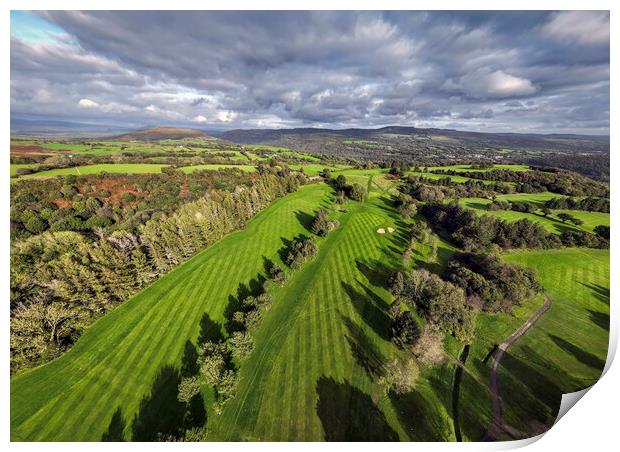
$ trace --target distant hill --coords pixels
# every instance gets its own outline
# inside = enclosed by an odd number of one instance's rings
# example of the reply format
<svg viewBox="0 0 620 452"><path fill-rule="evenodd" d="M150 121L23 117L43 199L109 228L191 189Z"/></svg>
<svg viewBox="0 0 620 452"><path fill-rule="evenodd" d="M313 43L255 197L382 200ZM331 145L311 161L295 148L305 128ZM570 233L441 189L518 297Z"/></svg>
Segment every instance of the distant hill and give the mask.
<svg viewBox="0 0 620 452"><path fill-rule="evenodd" d="M169 127L154 127L146 129L135 131L107 138L112 141L154 141L170 139L198 138L203 139L214 139L201 131L193 129Z"/></svg>
<svg viewBox="0 0 620 452"><path fill-rule="evenodd" d="M491 146L505 146L530 147L547 149L555 147L558 140L569 140L581 142L596 142L609 146L609 136L599 136L564 134L533 134L473 132L450 129L423 128L400 126L389 126L376 129L363 129L359 128L339 129L310 128L274 129L236 129L225 132L220 135L222 139L241 144L275 144L286 138L291 138L295 137L299 139L322 136L335 138L375 140L401 136L422 137L449 138L463 143L482 142Z"/></svg>

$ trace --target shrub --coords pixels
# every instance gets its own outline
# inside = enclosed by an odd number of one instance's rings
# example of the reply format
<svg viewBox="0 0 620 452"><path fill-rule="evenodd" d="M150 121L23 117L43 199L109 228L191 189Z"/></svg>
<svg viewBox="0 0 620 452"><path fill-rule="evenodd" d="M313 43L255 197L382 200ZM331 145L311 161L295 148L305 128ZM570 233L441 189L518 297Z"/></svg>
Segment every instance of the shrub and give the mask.
<svg viewBox="0 0 620 452"><path fill-rule="evenodd" d="M404 362L396 359L387 364L384 369L384 375L381 377L379 382L384 386L387 391L391 391L397 394L403 394L411 391L414 389L416 381L419 376L419 369L417 363L411 358L406 358Z"/></svg>
<svg viewBox="0 0 620 452"><path fill-rule="evenodd" d="M361 185L357 183L353 183L349 189L349 197L353 200L358 201L362 201L366 198L367 194L366 188L365 188Z"/></svg>
<svg viewBox="0 0 620 452"><path fill-rule="evenodd" d="M236 331L231 335L230 342L233 356L239 359L243 359L245 357L250 354L253 349L253 340L249 332L245 331Z"/></svg>
<svg viewBox="0 0 620 452"><path fill-rule="evenodd" d="M198 377L195 376L182 379L178 387L178 392L177 399L181 402L187 403L197 395L200 391L200 382Z"/></svg>

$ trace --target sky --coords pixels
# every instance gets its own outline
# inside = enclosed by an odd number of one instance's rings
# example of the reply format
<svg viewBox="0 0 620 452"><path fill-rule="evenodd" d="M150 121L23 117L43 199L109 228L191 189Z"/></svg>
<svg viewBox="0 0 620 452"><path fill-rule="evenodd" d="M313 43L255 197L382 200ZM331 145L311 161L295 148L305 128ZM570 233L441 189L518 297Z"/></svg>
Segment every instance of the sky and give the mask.
<svg viewBox="0 0 620 452"><path fill-rule="evenodd" d="M231 12L66 11L11 12L11 117L128 126L171 125L204 129L321 127L328 128L399 126L431 127L490 132L609 134L610 95L609 90L609 13L604 11L454 12Z"/></svg>

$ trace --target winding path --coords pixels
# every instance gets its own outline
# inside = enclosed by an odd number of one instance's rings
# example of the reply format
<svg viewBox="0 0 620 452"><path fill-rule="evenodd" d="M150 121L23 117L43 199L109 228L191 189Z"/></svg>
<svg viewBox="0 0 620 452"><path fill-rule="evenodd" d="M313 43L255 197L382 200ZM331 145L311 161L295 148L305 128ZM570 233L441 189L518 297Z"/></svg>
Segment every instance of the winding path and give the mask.
<svg viewBox="0 0 620 452"><path fill-rule="evenodd" d="M490 391L493 405L492 414L493 414L491 423L487 431L481 441L495 441L500 433L505 432L514 437L528 436L522 432L504 423L502 417L497 370L500 362L506 350L530 328L551 306L551 300L545 295L545 303L522 325L509 337L499 345L491 366L490 385Z"/></svg>

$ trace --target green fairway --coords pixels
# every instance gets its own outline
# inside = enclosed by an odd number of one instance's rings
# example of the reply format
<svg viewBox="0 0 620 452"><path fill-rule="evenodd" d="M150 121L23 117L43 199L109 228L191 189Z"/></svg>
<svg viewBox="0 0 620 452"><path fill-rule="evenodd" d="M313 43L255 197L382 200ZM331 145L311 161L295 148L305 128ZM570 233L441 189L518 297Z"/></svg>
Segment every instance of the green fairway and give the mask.
<svg viewBox="0 0 620 452"><path fill-rule="evenodd" d="M593 212L574 210L554 210L547 218L539 211L535 213L527 213L509 210L488 211L486 207L492 201L488 199L478 198L464 198L459 201L462 206L475 210L478 214L488 214L510 222L525 218L540 223L550 232L558 234L566 230L581 230L592 232L595 227L599 225L609 225L610 221L610 214L601 212ZM540 196L534 195L525 196L517 195L498 196L498 199L511 200L530 201L539 205L549 195L541 194ZM568 213L585 222L581 225L577 226L569 222L563 222L557 216L560 212Z"/></svg>
<svg viewBox="0 0 620 452"><path fill-rule="evenodd" d="M195 171L206 170L216 170L226 168L234 168L238 169L242 171L251 172L256 171L256 167L251 165L244 165L222 164L207 164L203 165L198 165L178 168L185 173L191 173Z"/></svg>
<svg viewBox="0 0 620 452"><path fill-rule="evenodd" d="M389 321L386 312L390 296L384 287L390 271L400 265L406 225L391 207L386 205L381 191L373 189L365 204L348 202L337 216L341 224L321 243L318 257L299 271L276 296L274 304L257 334L255 351L242 366L239 393L210 425L211 439L218 440L375 440L452 440L449 408L442 408L445 397L449 399L452 365L448 363L425 372L414 392L398 397L385 397L376 380L381 373L381 366L399 352L388 338ZM390 226L395 227L395 234L379 235L376 229ZM345 434L340 423L358 426ZM423 415L427 421L408 418L413 413Z"/></svg>
<svg viewBox="0 0 620 452"><path fill-rule="evenodd" d="M491 168L487 168L483 169L472 168L472 165L460 165L438 166L434 166L427 168L431 171L438 170L450 170L458 172L477 171L489 171L493 169L501 169L515 171L528 171L530 166L524 165L500 164L494 164Z"/></svg>
<svg viewBox="0 0 620 452"><path fill-rule="evenodd" d="M494 181L489 180L473 179L469 177L454 175L437 174L433 173L419 172L410 171L405 173L408 175L413 175L422 177L433 180L437 180L441 179L448 178L455 183L464 183L470 180L473 180L481 182L486 185L494 184ZM502 184L511 185L512 183L507 182L503 182Z"/></svg>
<svg viewBox="0 0 620 452"><path fill-rule="evenodd" d="M594 384L600 375L606 359L609 328L609 250L568 249L535 251L512 251L505 256L506 260L536 269L552 303L551 307L524 336L515 342L504 356L499 371L503 417L508 424L526 434L538 434L555 419L562 393L573 392ZM544 302L540 295L514 310L512 316L483 314L478 316L475 340L470 347L467 368L484 381L488 381L491 354L496 346L509 336ZM459 408L460 429L465 440L478 441L488 428L491 417L490 397L482 386L466 373L461 385Z"/></svg>
<svg viewBox="0 0 620 452"><path fill-rule="evenodd" d="M333 165L325 164L327 165L315 164L303 164L305 165L297 164L288 165L290 169L299 170L303 168L305 174L310 176L314 176L320 174L324 169L328 169L331 171L339 171L348 167L345 165Z"/></svg>
<svg viewBox="0 0 620 452"><path fill-rule="evenodd" d="M135 174L156 173L160 173L162 168L169 165L155 164L98 164L91 165L58 169L43 171L24 176L21 178L46 177L76 175L85 175L105 173L116 174Z"/></svg>
<svg viewBox="0 0 620 452"><path fill-rule="evenodd" d="M274 260L283 245L283 239L289 240L305 230L297 215L311 215L326 198L329 188L324 185L310 185L276 202L251 221L245 230L232 234L176 269L98 321L85 332L70 351L51 363L13 377L11 381L11 438L17 440L100 440L116 410L121 409L126 425L126 438L131 439L131 421L138 409L142 398L148 395L157 373L167 365L179 366L187 339L195 342L200 330L200 324L205 315L220 323L230 295L235 295L240 284L248 284L264 271L263 257ZM164 410L156 415L166 419L170 414ZM171 398L176 401L176 387Z"/></svg>

